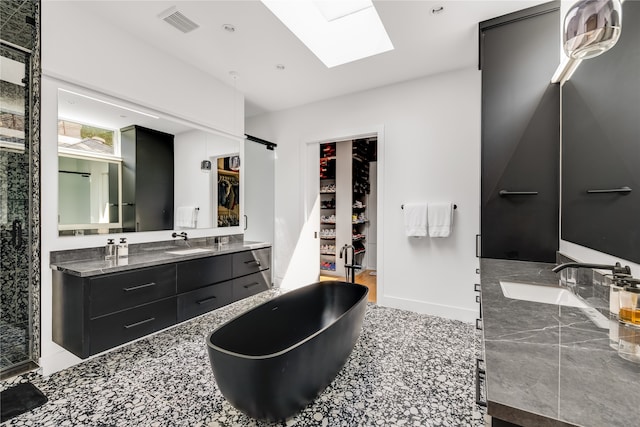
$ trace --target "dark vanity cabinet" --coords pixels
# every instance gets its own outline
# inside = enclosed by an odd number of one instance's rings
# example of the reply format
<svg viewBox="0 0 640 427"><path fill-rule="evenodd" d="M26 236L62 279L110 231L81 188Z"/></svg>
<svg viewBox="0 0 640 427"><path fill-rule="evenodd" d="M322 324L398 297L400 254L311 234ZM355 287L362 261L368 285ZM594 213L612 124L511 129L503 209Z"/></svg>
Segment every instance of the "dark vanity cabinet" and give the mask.
<svg viewBox="0 0 640 427"><path fill-rule="evenodd" d="M122 172L123 176L122 191L123 211L123 231L144 231L167 230L173 229L174 195L174 135L134 125L121 129L121 151L123 162Z"/></svg>
<svg viewBox="0 0 640 427"><path fill-rule="evenodd" d="M552 2L480 23L480 65L482 72L481 221L481 257L489 258L553 262L558 245L560 111L559 85L549 83L559 63L560 17L559 2Z"/></svg>
<svg viewBox="0 0 640 427"><path fill-rule="evenodd" d="M79 357L84 358L128 342L271 288L271 247L171 263L150 267L139 268L121 272L82 277L63 271L53 270L53 341Z"/></svg>
<svg viewBox="0 0 640 427"><path fill-rule="evenodd" d="M167 327L176 323L176 284L175 265L144 268L128 272L109 274L84 278L58 271L53 271L53 341L80 357L84 358Z"/></svg>
<svg viewBox="0 0 640 427"><path fill-rule="evenodd" d="M615 47L599 56L583 61L570 79L562 86L562 166L562 239L602 252L640 263L640 2L628 1L623 3L623 23L621 36Z"/></svg>

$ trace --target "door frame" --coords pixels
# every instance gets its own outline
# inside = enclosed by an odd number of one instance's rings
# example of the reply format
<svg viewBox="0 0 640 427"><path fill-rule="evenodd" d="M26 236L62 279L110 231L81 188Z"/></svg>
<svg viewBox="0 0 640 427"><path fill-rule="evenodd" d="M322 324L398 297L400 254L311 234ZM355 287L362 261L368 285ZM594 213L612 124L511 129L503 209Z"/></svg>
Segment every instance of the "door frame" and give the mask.
<svg viewBox="0 0 640 427"><path fill-rule="evenodd" d="M313 211L315 202L319 197L319 173L318 164L320 143L350 140L375 136L377 140L377 218L376 235L377 239L376 246L376 288L378 305L385 305L384 278L384 211L385 141L385 131L384 124L364 127L347 129L336 131L329 131L324 134L314 135L304 138L303 150L300 150L300 164L306 166L300 168L300 179L303 184L302 205L302 224L309 219ZM319 227L319 214L315 220L315 226ZM317 265L318 275L320 274L319 264ZM315 232L319 230L314 228Z"/></svg>

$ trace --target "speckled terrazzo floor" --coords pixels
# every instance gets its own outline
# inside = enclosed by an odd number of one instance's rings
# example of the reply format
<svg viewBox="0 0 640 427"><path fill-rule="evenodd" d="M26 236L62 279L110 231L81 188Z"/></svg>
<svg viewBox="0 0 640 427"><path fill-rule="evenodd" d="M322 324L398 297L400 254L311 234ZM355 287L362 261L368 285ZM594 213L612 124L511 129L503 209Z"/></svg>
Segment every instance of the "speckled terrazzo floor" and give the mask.
<svg viewBox="0 0 640 427"><path fill-rule="evenodd" d="M280 424L290 426L482 426L484 421L474 402L474 355L476 338L473 325L369 304L365 317L362 334L345 366L328 388L298 415ZM16 426L265 426L270 424L255 421L231 407L217 389L210 366L204 341L209 332L226 320L276 295L278 291L268 291L218 310L143 340L44 378L32 373L26 376L50 398L45 405L11 420L2 425Z"/></svg>

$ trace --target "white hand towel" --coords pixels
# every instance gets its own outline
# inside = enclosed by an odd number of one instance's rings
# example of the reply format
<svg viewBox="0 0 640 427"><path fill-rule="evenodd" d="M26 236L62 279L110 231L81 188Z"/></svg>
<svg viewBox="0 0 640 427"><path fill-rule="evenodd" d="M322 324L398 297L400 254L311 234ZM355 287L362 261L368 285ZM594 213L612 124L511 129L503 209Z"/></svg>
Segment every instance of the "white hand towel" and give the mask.
<svg viewBox="0 0 640 427"><path fill-rule="evenodd" d="M412 237L422 237L427 236L427 203L410 203L404 205L404 222L406 235Z"/></svg>
<svg viewBox="0 0 640 427"><path fill-rule="evenodd" d="M178 207L177 214L176 223L176 227L189 228L196 228L197 220L197 208L193 206L186 206L182 207Z"/></svg>
<svg viewBox="0 0 640 427"><path fill-rule="evenodd" d="M441 202L437 203L428 203L428 229L430 237L449 237L453 223L453 203L449 202Z"/></svg>

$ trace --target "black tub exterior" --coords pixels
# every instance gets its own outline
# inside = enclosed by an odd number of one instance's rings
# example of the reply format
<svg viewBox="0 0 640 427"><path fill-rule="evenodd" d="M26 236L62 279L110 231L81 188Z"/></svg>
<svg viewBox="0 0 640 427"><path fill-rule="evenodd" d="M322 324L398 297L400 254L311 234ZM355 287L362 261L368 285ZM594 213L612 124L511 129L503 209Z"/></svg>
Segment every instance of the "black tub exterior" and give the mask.
<svg viewBox="0 0 640 427"><path fill-rule="evenodd" d="M222 394L233 406L254 418L274 421L283 420L290 417L302 409L330 384L347 360L360 334L366 306L368 289L361 285L335 281L315 283L279 296L231 320L211 333L207 340L208 352L216 382Z"/></svg>

